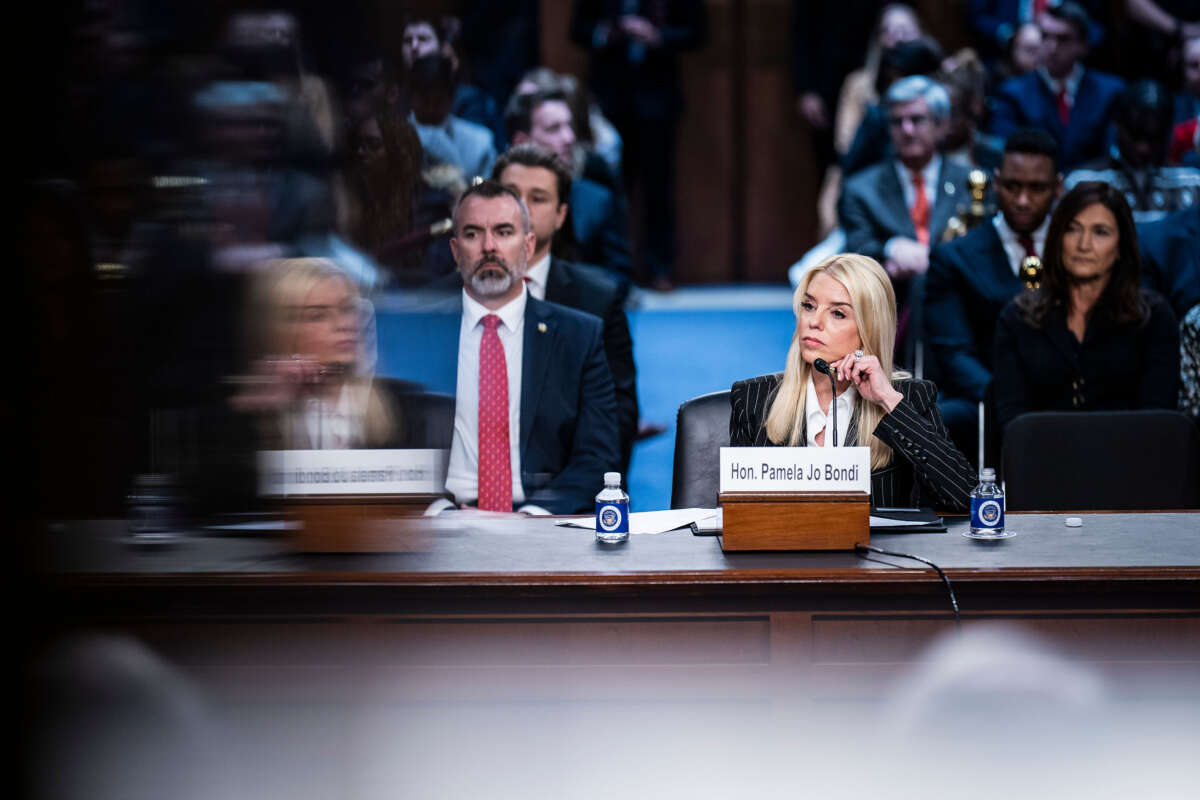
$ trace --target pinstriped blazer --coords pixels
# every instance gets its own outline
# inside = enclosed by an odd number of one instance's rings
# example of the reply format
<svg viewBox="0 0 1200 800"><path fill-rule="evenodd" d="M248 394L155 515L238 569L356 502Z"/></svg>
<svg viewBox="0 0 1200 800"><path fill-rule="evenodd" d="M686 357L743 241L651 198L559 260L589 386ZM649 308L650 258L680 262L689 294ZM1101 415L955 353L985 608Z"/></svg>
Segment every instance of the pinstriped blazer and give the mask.
<svg viewBox="0 0 1200 800"><path fill-rule="evenodd" d="M934 506L940 508L963 510L969 507L969 496L978 481L975 471L951 442L936 404L937 390L932 382L914 379L899 379L894 384L904 397L893 411L882 418L873 434L893 449L892 461L882 469L871 470L872 503L876 506ZM765 422L783 374L776 373L733 383L731 390L730 442L731 446L775 446L767 437ZM848 427L846 444L859 443L857 406ZM801 442L807 439L802 431Z"/></svg>

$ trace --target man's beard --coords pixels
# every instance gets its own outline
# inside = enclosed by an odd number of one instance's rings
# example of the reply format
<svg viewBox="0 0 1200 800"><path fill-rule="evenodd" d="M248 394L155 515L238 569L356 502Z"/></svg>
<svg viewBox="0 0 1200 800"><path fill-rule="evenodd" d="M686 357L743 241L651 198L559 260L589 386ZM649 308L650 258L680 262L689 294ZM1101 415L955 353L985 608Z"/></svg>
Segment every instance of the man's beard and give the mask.
<svg viewBox="0 0 1200 800"><path fill-rule="evenodd" d="M471 271L468 280L475 293L482 297L497 297L505 295L512 287L515 280L518 280L516 271L511 268L504 260L496 257L485 257L476 262ZM521 272L525 267L522 263Z"/></svg>

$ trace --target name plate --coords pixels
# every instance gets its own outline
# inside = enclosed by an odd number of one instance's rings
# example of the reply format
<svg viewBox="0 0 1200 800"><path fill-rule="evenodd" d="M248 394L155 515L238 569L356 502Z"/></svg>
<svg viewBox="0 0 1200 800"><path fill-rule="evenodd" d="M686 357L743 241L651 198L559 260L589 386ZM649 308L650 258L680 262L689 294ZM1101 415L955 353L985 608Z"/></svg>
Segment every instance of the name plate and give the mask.
<svg viewBox="0 0 1200 800"><path fill-rule="evenodd" d="M435 449L406 449L384 450L357 449L353 450L309 450L263 451L259 452L260 493L270 496L309 495L372 495L439 494L444 491L448 451Z"/></svg>
<svg viewBox="0 0 1200 800"><path fill-rule="evenodd" d="M870 492L870 449L866 447L722 447L720 451L720 492Z"/></svg>

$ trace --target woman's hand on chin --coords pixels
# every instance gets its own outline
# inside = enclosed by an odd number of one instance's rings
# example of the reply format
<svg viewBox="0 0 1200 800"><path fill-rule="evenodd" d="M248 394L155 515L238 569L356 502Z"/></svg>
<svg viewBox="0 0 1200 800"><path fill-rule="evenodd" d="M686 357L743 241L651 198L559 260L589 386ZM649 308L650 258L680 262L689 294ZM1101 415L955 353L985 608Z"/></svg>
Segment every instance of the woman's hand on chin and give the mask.
<svg viewBox="0 0 1200 800"><path fill-rule="evenodd" d="M864 354L859 357L852 353L833 363L838 380L851 381L860 395L866 400L883 407L889 414L904 397L891 383L890 375L885 374L877 356Z"/></svg>

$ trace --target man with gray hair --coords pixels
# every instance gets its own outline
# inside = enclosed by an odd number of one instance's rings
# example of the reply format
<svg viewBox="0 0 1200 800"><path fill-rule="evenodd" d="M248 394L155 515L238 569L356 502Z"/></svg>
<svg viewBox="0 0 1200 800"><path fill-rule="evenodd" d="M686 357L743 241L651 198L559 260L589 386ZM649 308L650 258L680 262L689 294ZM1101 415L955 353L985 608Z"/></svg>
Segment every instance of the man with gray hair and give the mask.
<svg viewBox="0 0 1200 800"><path fill-rule="evenodd" d="M567 514L588 510L606 471L616 470L619 459L617 416L612 379L603 344L600 318L535 298L526 290L525 273L536 244L528 210L515 191L491 179L466 189L456 208L451 248L463 281L456 384L456 405L446 487L455 504L488 511Z"/></svg>
<svg viewBox="0 0 1200 800"><path fill-rule="evenodd" d="M967 167L942 158L937 149L945 131L950 110L949 96L943 87L925 76L913 76L894 82L884 99L894 156L860 172L846 181L839 203L839 217L847 239L847 249L879 260L892 278L901 309L898 348L904 339L908 314L907 301L913 277L926 272L930 245L939 241L959 202L967 202Z"/></svg>
<svg viewBox="0 0 1200 800"><path fill-rule="evenodd" d="M945 160L937 151L950 111L948 94L942 86L923 76L911 76L894 83L884 98L894 156L853 176L846 183L839 204L839 216L847 235L847 249L880 260L895 282L903 282L927 269L929 244L938 242L959 201L964 201L968 168Z"/></svg>

